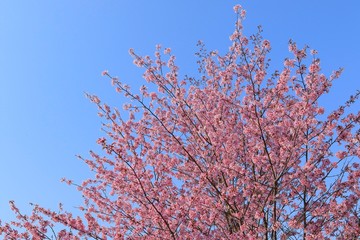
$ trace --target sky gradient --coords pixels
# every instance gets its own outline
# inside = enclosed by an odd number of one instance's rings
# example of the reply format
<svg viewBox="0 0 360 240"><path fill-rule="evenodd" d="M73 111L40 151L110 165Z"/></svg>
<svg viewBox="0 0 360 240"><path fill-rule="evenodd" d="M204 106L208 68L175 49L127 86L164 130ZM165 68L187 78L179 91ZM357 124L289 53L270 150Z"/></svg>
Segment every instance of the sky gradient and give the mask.
<svg viewBox="0 0 360 240"><path fill-rule="evenodd" d="M193 53L197 51L196 42L202 39L209 50L217 49L223 54L230 44L229 37L234 28L235 18L232 7L239 2L248 13L243 27L246 35L255 34L257 25L263 25L264 37L270 41L273 49L270 56L273 69L282 69L283 59L290 56L287 45L290 38L302 46L306 44L317 50L322 61L323 72L328 75L337 68L344 67L345 71L327 96L321 100L325 107L332 109L338 106L360 87L359 71L360 57L359 0L351 0L341 3L335 0L301 1L276 0L230 1L199 0L193 1L164 1L86 0L37 1L1 0L0 5L0 203L0 219L9 221L13 216L8 206L8 200L14 200L25 213L30 209L28 202L39 203L45 207L56 208L59 202L63 202L65 209L70 210L82 202L81 195L76 189L60 182L61 177L66 177L79 183L91 175L86 165L77 159L74 155L88 156L89 150L99 150L95 142L103 134L96 107L84 96L84 92L96 94L105 102L120 108L127 100L115 93L108 79L101 76L101 72L106 69L113 75L137 89L143 83L142 70L133 65L127 50L132 47L141 55L153 55L156 43L171 48L180 67L180 75L197 75L196 58Z"/></svg>

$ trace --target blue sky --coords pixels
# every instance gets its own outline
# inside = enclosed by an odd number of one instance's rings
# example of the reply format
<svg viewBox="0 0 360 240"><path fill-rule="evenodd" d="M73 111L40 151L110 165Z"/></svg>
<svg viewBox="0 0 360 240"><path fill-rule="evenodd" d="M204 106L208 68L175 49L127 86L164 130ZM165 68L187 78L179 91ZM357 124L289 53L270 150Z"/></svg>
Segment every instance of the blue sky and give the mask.
<svg viewBox="0 0 360 240"><path fill-rule="evenodd" d="M249 1L219 1L211 0L181 1L147 0L135 1L116 0L110 1L90 0L35 1L1 0L0 5L0 213L0 219L7 220L13 217L8 207L8 200L15 200L25 212L29 210L29 202L38 203L46 207L57 207L58 202L63 202L66 209L70 210L81 203L81 194L74 188L60 182L60 178L67 177L78 182L91 175L84 164L76 158L77 154L87 157L89 149L98 150L95 141L101 135L101 119L97 117L97 108L84 97L84 92L94 93L110 105L121 107L125 99L115 93L108 80L100 76L102 71L107 68L111 74L119 76L121 80L136 88L142 84L142 70L134 66L128 52L128 48L134 48L137 53L152 55L156 44L160 43L165 47L171 47L180 67L181 74L196 75L196 60L195 55L197 40L204 40L209 50L218 49L223 53L230 43L228 37L233 30L235 16L231 7L237 3L241 3L248 13L244 26L247 34L255 33L257 24L263 26L265 38L269 39L273 48L271 55L273 68L281 69L283 58L289 57L287 42L291 38L301 46L305 44L318 50L324 72L328 74L339 67L346 68L342 78L336 82L331 93L321 100L326 107L333 108L345 101L348 95L360 88L359 70L360 60L360 29L359 0L351 0L340 3L334 0L272 1L255 0Z"/></svg>

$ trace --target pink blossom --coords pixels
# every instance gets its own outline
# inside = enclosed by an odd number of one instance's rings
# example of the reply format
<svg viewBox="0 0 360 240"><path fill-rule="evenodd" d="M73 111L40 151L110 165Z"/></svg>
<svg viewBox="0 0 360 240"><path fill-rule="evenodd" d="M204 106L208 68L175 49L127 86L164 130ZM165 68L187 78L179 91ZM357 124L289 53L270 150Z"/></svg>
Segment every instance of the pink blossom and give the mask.
<svg viewBox="0 0 360 240"><path fill-rule="evenodd" d="M263 48L268 49L270 49L270 42L268 40L264 40L263 43Z"/></svg>
<svg viewBox="0 0 360 240"><path fill-rule="evenodd" d="M108 70L103 70L105 71L102 71L101 75L102 73L102 76L106 76L109 75Z"/></svg>
<svg viewBox="0 0 360 240"><path fill-rule="evenodd" d="M321 107L317 109L317 113L321 115L322 114L324 114L325 109L322 107Z"/></svg>
<svg viewBox="0 0 360 240"><path fill-rule="evenodd" d="M170 54L171 53L171 49L169 48L165 48L164 53L165 54Z"/></svg>
<svg viewBox="0 0 360 240"><path fill-rule="evenodd" d="M134 53L134 49L132 48L129 49L129 54L132 55L136 54Z"/></svg>
<svg viewBox="0 0 360 240"><path fill-rule="evenodd" d="M310 73L315 73L319 71L320 69L318 65L318 64L313 63L313 64L310 65L309 70Z"/></svg>
<svg viewBox="0 0 360 240"><path fill-rule="evenodd" d="M240 16L243 18L245 18L246 14L246 10L242 9L241 12Z"/></svg>
<svg viewBox="0 0 360 240"><path fill-rule="evenodd" d="M239 11L242 7L242 6L238 4L234 6L233 9L235 12L236 13L240 12Z"/></svg>
<svg viewBox="0 0 360 240"><path fill-rule="evenodd" d="M111 82L111 83L113 86L119 83L119 78L117 77L112 77Z"/></svg>
<svg viewBox="0 0 360 240"><path fill-rule="evenodd" d="M157 98L157 94L155 92L151 92L150 95L151 99L154 100Z"/></svg>
<svg viewBox="0 0 360 240"><path fill-rule="evenodd" d="M314 49L310 51L311 55L315 55L318 54L317 50L314 50Z"/></svg>
<svg viewBox="0 0 360 240"><path fill-rule="evenodd" d="M346 157L347 155L348 154L344 151L339 151L336 153L336 157L340 159L342 159Z"/></svg>
<svg viewBox="0 0 360 240"><path fill-rule="evenodd" d="M100 99L96 96L92 96L91 99L94 103L99 104L100 103Z"/></svg>
<svg viewBox="0 0 360 240"><path fill-rule="evenodd" d="M286 67L290 67L293 68L295 63L295 60L291 59L286 59L284 63L284 64Z"/></svg>

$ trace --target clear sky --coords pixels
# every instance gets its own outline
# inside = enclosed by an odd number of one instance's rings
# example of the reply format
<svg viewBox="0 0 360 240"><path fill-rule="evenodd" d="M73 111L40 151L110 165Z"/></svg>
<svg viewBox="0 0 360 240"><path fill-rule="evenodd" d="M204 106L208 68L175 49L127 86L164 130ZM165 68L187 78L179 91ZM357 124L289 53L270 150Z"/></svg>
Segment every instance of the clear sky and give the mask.
<svg viewBox="0 0 360 240"><path fill-rule="evenodd" d="M142 83L142 70L133 65L127 49L132 48L141 55L152 55L158 42L165 47L171 47L179 65L181 74L196 75L196 60L195 55L197 40L204 40L209 50L218 49L223 53L230 44L228 36L232 33L235 19L232 7L240 2L248 13L244 25L246 34L255 33L257 24L263 26L265 38L270 40L273 50L271 55L273 68L282 69L282 59L289 56L287 44L290 37L301 46L305 44L318 50L324 72L328 74L339 67L344 67L345 71L341 79L337 81L332 90L321 102L327 107L334 108L346 100L348 95L360 88L359 72L360 68L360 1L310 0L295 1L283 0L270 1L258 0L245 1L185 0L132 0L63 0L59 1L39 0L35 1L1 0L0 7L0 219L7 220L13 217L7 205L9 200L15 200L25 212L30 209L28 203L32 202L53 208L62 201L66 210L70 210L81 203L81 194L74 188L60 182L61 177L67 177L79 183L90 175L86 165L76 158L77 154L87 157L89 149L98 150L95 142L101 135L101 119L97 117L97 108L84 97L84 92L94 93L107 103L121 107L126 99L116 94L109 81L100 75L105 69L136 88Z"/></svg>

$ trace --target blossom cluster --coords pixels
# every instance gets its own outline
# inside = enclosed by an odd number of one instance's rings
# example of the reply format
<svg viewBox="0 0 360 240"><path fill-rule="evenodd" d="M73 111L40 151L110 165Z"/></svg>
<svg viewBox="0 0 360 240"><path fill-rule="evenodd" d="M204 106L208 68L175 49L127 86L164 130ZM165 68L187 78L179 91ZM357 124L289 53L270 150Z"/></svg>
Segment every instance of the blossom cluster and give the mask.
<svg viewBox="0 0 360 240"><path fill-rule="evenodd" d="M136 66L144 68L144 85L136 92L105 71L101 74L109 78L117 91L130 99L121 112L105 104L96 96L88 95L89 99L97 105L100 115L105 120L104 127L106 135L97 140L105 155L90 152L91 158L81 158L94 173L93 177L78 185L69 180L64 180L67 184L75 185L84 197L84 204L79 208L84 215L76 216L66 211L52 211L36 205L31 216L22 215L12 201L11 206L19 221L0 224L0 233L7 239L46 239L57 224L64 228L53 234L57 239L247 239L356 239L360 236L360 129L360 112L349 111L360 95L359 91L337 109L330 111L319 103L319 99L330 91L333 81L340 76L341 68L329 77L321 73L320 61L315 50L309 53L308 47L299 48L295 42L289 41L290 58L285 59L283 69L270 73L268 54L271 50L270 41L263 39L260 27L258 33L248 37L242 33L242 23L246 13L238 4L234 9L237 19L234 33L230 36L231 44L228 54L220 55L218 51L207 52L203 43L199 42L198 60L200 77L181 77L175 58L169 48L162 49L160 45L156 46L155 57L141 56L129 49Z"/></svg>

